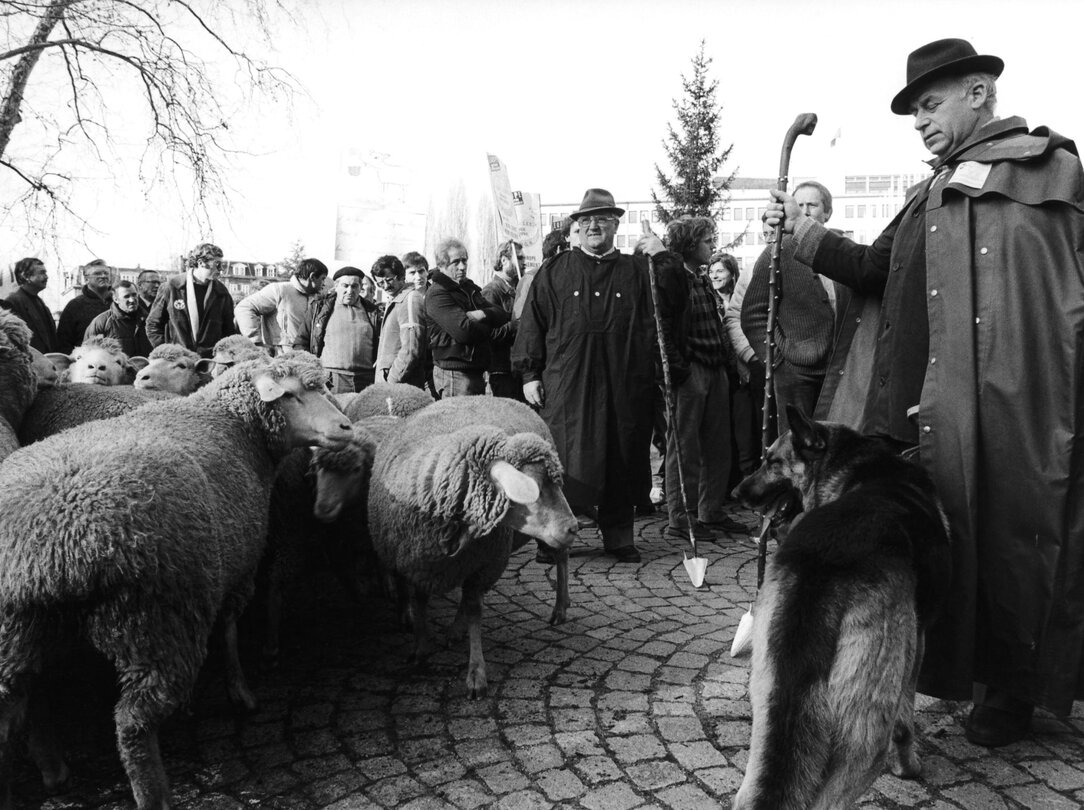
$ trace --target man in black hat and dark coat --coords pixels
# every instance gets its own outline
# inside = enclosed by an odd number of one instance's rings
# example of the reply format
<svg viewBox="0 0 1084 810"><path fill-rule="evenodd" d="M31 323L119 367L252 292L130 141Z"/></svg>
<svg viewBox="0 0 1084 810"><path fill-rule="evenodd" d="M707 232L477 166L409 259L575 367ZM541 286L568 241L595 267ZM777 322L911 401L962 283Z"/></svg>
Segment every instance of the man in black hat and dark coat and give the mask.
<svg viewBox="0 0 1084 810"><path fill-rule="evenodd" d="M1075 143L1043 127L1030 131L1022 117L996 117L996 81L1005 65L997 56L979 55L966 40L944 38L909 54L906 85L891 102L892 112L909 116L933 157L933 177L911 189L900 212L871 246L861 246L801 214L791 197L775 191L764 222L794 233L796 259L859 292L882 297L880 318L862 318L851 345L872 347L872 373L858 429L917 449L939 492L952 529L952 581L947 604L928 632L920 691L955 700L971 698L973 681L983 686L965 728L969 741L992 748L1024 737L1035 704L1067 716L1074 698L1084 694L1084 302L1084 177Z"/></svg>
<svg viewBox="0 0 1084 810"><path fill-rule="evenodd" d="M597 506L597 520L606 552L621 562L637 562L641 559L633 538L634 506L638 490L648 491L642 477L649 473L656 335L646 258L622 254L613 247L619 218L623 213L608 191L589 188L573 217L579 224L580 247L558 254L538 270L523 309L512 357L514 366L523 376L526 401L537 408L553 434L565 471L564 492L574 512L582 514ZM664 248L656 237L645 251L653 255Z"/></svg>

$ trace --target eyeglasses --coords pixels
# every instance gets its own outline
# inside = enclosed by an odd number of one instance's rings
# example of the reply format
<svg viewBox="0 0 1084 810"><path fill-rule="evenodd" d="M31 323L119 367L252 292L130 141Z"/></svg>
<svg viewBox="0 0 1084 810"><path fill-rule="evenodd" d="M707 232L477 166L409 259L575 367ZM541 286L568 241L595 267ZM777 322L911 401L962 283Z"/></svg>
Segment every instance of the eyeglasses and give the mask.
<svg viewBox="0 0 1084 810"><path fill-rule="evenodd" d="M617 217L609 216L586 216L578 219L578 222L581 228L585 226L596 225L604 225L613 223L617 221Z"/></svg>

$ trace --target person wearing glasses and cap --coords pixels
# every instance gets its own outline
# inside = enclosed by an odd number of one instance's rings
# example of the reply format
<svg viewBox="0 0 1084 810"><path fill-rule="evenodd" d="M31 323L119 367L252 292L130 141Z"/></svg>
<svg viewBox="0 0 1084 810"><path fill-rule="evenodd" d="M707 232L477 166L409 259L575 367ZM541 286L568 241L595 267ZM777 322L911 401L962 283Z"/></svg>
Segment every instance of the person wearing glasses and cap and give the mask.
<svg viewBox="0 0 1084 810"><path fill-rule="evenodd" d="M899 213L871 246L858 245L803 214L790 196L775 191L764 222L794 234L795 258L857 292L881 298L880 318L844 319L856 327L852 345L872 347L871 372L859 429L917 449L918 459L934 479L952 530L952 579L947 603L928 631L920 691L944 699L971 699L973 682L983 685L964 729L971 742L992 748L1019 740L1027 733L1034 705L1067 716L1075 697L1084 696L1084 204L1084 173L1075 143L1045 127L1030 131L1022 117L996 117L997 81L1005 65L999 57L979 54L965 39L939 39L912 52L907 61L906 84L890 103L891 112L908 117L932 155L933 176L910 190Z"/></svg>
<svg viewBox="0 0 1084 810"><path fill-rule="evenodd" d="M155 347L163 343L177 343L207 358L212 357L215 344L222 338L236 333L233 301L226 287L217 279L225 264L222 250L212 243L201 243L188 254L185 261L186 271L177 274L162 284L146 321L146 329L151 345Z"/></svg>
<svg viewBox="0 0 1084 810"><path fill-rule="evenodd" d="M574 513L587 514L595 507L605 552L623 563L640 562L633 534L634 506L641 490L645 496L650 486L649 449L653 418L656 334L646 258L619 253L613 246L620 216L624 214L607 190L589 189L572 217L579 225L579 248L560 253L538 269L523 308L512 356L514 367L523 375L525 400L538 409L552 432L565 471L564 492ZM652 255L663 250L662 242L653 236L645 251Z"/></svg>

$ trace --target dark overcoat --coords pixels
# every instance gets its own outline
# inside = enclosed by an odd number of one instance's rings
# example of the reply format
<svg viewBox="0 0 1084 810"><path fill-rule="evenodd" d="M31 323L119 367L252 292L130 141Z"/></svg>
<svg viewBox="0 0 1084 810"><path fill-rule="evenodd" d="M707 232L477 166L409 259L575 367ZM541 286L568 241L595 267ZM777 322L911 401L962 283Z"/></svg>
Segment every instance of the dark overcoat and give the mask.
<svg viewBox="0 0 1084 810"><path fill-rule="evenodd" d="M596 504L606 476L607 460L619 459L632 478L649 469L656 334L646 259L614 252L598 258L576 249L558 255L538 270L526 300L512 354L513 367L523 375L524 383L541 380L546 400L540 414L549 427L565 469L565 495L572 505Z"/></svg>
<svg viewBox="0 0 1084 810"><path fill-rule="evenodd" d="M921 389L915 428L922 463L931 472L953 530L954 587L945 613L929 632L921 690L949 699L970 699L973 680L993 686L1060 714L1068 714L1074 697L1084 695L1084 296L1084 173L1074 143L1042 127L1029 133L1021 118L984 127L980 137L949 158L942 178L914 189L899 216L865 256L867 289L873 266L881 265L883 302L879 318L865 318L858 329L876 329L878 343L907 316L901 305L910 296L892 288L908 271L907 260L924 254L924 275L918 281L928 325L928 351L920 360ZM862 426L887 424L901 415L885 417L872 408L893 369L878 344ZM813 267L829 275L847 246L826 238L814 258ZM921 229L907 228L921 214L926 218Z"/></svg>

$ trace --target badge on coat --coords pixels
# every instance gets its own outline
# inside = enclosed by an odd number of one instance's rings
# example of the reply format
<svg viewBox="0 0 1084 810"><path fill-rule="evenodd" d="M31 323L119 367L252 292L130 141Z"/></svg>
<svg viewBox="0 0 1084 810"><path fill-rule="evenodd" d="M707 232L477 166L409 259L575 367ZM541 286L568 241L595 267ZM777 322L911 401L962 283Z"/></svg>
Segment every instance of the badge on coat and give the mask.
<svg viewBox="0 0 1084 810"><path fill-rule="evenodd" d="M966 186L977 189L982 188L991 170L991 164L972 161L967 161L960 164L956 169L949 182Z"/></svg>
<svg viewBox="0 0 1084 810"><path fill-rule="evenodd" d="M175 309L182 310L186 309L186 306L184 300L178 299L173 302L173 306Z"/></svg>

